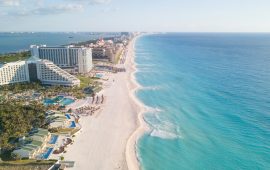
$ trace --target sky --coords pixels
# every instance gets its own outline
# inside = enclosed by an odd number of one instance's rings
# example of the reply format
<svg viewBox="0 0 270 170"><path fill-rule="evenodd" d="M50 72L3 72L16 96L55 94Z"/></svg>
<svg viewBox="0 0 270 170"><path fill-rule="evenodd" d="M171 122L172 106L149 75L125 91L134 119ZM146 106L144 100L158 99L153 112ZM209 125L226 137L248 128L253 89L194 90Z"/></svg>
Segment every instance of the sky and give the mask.
<svg viewBox="0 0 270 170"><path fill-rule="evenodd" d="M57 31L92 31L103 32L134 31L163 32L270 32L270 0L0 0L0 32L5 31L46 31L50 32Z"/></svg>

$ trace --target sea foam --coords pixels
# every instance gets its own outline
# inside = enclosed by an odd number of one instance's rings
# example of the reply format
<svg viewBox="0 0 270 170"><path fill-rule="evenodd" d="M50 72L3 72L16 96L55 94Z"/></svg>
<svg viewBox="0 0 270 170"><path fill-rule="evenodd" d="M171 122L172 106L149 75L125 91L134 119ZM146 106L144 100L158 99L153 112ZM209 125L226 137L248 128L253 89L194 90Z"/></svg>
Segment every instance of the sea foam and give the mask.
<svg viewBox="0 0 270 170"><path fill-rule="evenodd" d="M139 90L149 90L154 91L162 89L162 87L157 85L158 86L143 86L139 87L138 91Z"/></svg>
<svg viewBox="0 0 270 170"><path fill-rule="evenodd" d="M150 134L150 136L157 137L164 139L176 139L180 137L178 135L171 132L169 132L161 130L154 129Z"/></svg>
<svg viewBox="0 0 270 170"><path fill-rule="evenodd" d="M156 107L145 106L146 110L146 112L151 113L159 113L164 111L160 108Z"/></svg>
<svg viewBox="0 0 270 170"><path fill-rule="evenodd" d="M153 106L144 115L144 119L150 129L146 135L139 140L138 147L141 169L145 170L184 169L253 169L270 170L270 164L270 135L269 121L270 85L270 57L270 34L205 34L198 33L192 34L177 34L153 35L144 36L137 41L138 51L149 52L149 57L136 52L136 61L138 65L138 69L143 71L135 75L137 80L144 86L162 85L162 90L154 90L144 91L137 96L143 103ZM148 64L155 64L150 69Z"/></svg>
<svg viewBox="0 0 270 170"><path fill-rule="evenodd" d="M182 138L180 127L177 125L176 125L168 120L164 119L163 115L161 114L165 111L158 108L151 108L151 111L153 112L148 112L148 115L146 119L145 117L145 121L147 122L151 129L150 136L157 137L165 139L177 139Z"/></svg>

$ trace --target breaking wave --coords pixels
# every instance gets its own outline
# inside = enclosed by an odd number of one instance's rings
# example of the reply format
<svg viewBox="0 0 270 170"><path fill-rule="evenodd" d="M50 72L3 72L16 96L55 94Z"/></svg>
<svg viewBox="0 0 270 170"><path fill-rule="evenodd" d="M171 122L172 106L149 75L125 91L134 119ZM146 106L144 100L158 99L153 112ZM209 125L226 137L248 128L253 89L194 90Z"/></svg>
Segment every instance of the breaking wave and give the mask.
<svg viewBox="0 0 270 170"><path fill-rule="evenodd" d="M182 138L180 127L176 125L168 120L164 119L164 116L162 116L162 112L165 112L159 108L148 108L151 109L147 112L149 113L147 117L145 117L145 120L151 129L150 136L157 137L164 139L178 139Z"/></svg>
<svg viewBox="0 0 270 170"><path fill-rule="evenodd" d="M150 134L150 136L154 137L158 137L164 139L176 139L180 137L178 135L174 133L161 130L154 129Z"/></svg>

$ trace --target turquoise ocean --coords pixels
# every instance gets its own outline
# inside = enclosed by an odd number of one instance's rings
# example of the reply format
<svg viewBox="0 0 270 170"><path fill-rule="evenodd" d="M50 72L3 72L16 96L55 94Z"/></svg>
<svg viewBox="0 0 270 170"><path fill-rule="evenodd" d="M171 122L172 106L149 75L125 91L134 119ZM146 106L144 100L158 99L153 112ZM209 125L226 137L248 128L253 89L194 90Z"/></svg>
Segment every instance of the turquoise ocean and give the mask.
<svg viewBox="0 0 270 170"><path fill-rule="evenodd" d="M135 47L137 68L136 79L143 88L135 94L149 109L144 115L144 119L151 128L151 131L140 138L137 145L138 156L143 170L270 170L270 34L204 33L174 33L169 34L162 34L144 35L137 40Z"/></svg>

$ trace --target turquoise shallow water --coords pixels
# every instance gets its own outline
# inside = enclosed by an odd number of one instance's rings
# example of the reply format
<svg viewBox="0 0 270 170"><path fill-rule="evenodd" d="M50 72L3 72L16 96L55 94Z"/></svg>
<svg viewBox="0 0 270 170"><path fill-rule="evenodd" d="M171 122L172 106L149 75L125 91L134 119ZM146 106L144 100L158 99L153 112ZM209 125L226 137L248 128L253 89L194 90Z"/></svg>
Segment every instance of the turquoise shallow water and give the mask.
<svg viewBox="0 0 270 170"><path fill-rule="evenodd" d="M188 33L184 34L167 34L142 36L136 43L136 62L139 71L135 74L138 81L144 88L136 93L138 97L149 109L144 118L151 128L151 132L145 135L140 139L137 147L139 159L144 170L160 170L197 169L216 170L239 169L248 170L261 169L265 170L270 169L270 34L215 34Z"/></svg>

